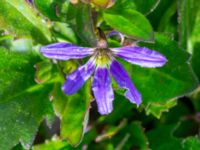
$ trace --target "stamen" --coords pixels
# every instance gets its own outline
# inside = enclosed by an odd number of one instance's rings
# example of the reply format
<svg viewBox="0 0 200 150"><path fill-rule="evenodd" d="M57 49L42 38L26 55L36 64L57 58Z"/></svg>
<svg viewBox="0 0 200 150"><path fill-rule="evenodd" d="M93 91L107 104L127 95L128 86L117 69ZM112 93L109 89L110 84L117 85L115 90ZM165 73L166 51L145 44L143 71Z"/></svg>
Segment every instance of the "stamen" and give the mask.
<svg viewBox="0 0 200 150"><path fill-rule="evenodd" d="M97 48L96 50L95 48L95 52L94 55L96 60L96 64L102 66L104 66L109 65L113 57L112 51L110 49L106 48Z"/></svg>

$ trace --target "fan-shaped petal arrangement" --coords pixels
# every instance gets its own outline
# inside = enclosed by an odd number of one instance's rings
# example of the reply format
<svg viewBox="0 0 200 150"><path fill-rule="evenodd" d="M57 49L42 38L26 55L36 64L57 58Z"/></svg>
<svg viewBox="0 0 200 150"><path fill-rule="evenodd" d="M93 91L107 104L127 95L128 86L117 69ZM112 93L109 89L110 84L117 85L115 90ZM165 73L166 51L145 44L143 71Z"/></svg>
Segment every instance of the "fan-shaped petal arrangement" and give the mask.
<svg viewBox="0 0 200 150"><path fill-rule="evenodd" d="M133 46L129 46L118 48L104 48L98 47L94 48L82 47L68 43L59 42L61 43L57 43L48 45L41 48L41 53L46 57L53 59L63 60L76 59L81 59L89 56L91 57L86 64L78 68L73 72L66 77L66 81L62 87L63 92L66 94L71 95L75 93L83 86L85 81L89 79L94 72L94 79L92 85L92 89L98 108L98 112L103 115L108 114L112 112L113 108L114 93L111 84L111 75L120 87L126 89L125 96L130 102L139 105L142 101L141 95L132 82L128 74L120 63L116 59L116 57L120 57L130 63L142 66L143 67L150 67L152 68L157 67L161 67L168 61L163 55L158 52L149 49L144 47Z"/></svg>

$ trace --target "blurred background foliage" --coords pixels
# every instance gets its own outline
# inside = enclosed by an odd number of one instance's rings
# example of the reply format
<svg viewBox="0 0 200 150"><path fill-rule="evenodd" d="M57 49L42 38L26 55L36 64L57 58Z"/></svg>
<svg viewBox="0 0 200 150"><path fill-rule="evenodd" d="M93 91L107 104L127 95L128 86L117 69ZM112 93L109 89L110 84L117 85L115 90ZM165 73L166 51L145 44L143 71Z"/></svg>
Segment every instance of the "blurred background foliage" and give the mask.
<svg viewBox="0 0 200 150"><path fill-rule="evenodd" d="M182 150L200 150L200 90L199 86L200 72L200 0L93 0L89 1L85 0L1 0L0 5L0 126L0 150L21 150L25 149L46 150L69 150L73 149L94 150L146 150L150 149L157 150L167 150L171 149ZM95 47L97 37L96 32L97 28L101 28L107 36L112 31L119 31L123 36L116 35L108 37L109 47L118 47L137 42L138 45L145 46L160 52L167 57L168 62L163 68L147 69L125 63L120 60L125 66L142 95L143 99L142 105L138 108L134 105L129 103L123 96L124 92L113 82L115 93L114 110L110 115L104 116L99 115L90 90L90 81L76 94L72 96L63 95L61 88L66 76L85 61L54 61L44 58L39 51L41 46L60 41L68 42L83 46Z"/></svg>

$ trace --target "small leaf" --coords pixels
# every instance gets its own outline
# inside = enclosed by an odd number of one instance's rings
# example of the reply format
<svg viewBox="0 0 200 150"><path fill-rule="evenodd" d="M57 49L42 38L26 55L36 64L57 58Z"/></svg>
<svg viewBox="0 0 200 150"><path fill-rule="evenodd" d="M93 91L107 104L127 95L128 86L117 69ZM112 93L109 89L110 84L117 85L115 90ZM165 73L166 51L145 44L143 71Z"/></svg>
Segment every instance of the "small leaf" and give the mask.
<svg viewBox="0 0 200 150"><path fill-rule="evenodd" d="M175 100L171 100L163 103L151 103L145 108L146 112L147 115L151 114L155 116L155 117L159 119L161 116L163 112L168 112L170 108L174 107L177 103L177 101Z"/></svg>
<svg viewBox="0 0 200 150"><path fill-rule="evenodd" d="M40 62L34 65L34 66L36 69L35 77L35 81L38 83L43 83L49 80L50 79L52 74L51 73L52 65L51 63L47 61L42 61L44 62Z"/></svg>

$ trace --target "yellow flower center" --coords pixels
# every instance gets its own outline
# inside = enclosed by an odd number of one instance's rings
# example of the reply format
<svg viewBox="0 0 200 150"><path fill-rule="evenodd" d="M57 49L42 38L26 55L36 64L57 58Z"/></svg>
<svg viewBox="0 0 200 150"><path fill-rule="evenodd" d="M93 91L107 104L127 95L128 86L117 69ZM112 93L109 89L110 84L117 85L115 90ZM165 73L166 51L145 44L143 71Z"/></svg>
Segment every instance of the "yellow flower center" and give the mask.
<svg viewBox="0 0 200 150"><path fill-rule="evenodd" d="M111 53L110 49L106 48L97 48L95 51L96 64L102 66L104 66L110 63L112 58L112 51Z"/></svg>

